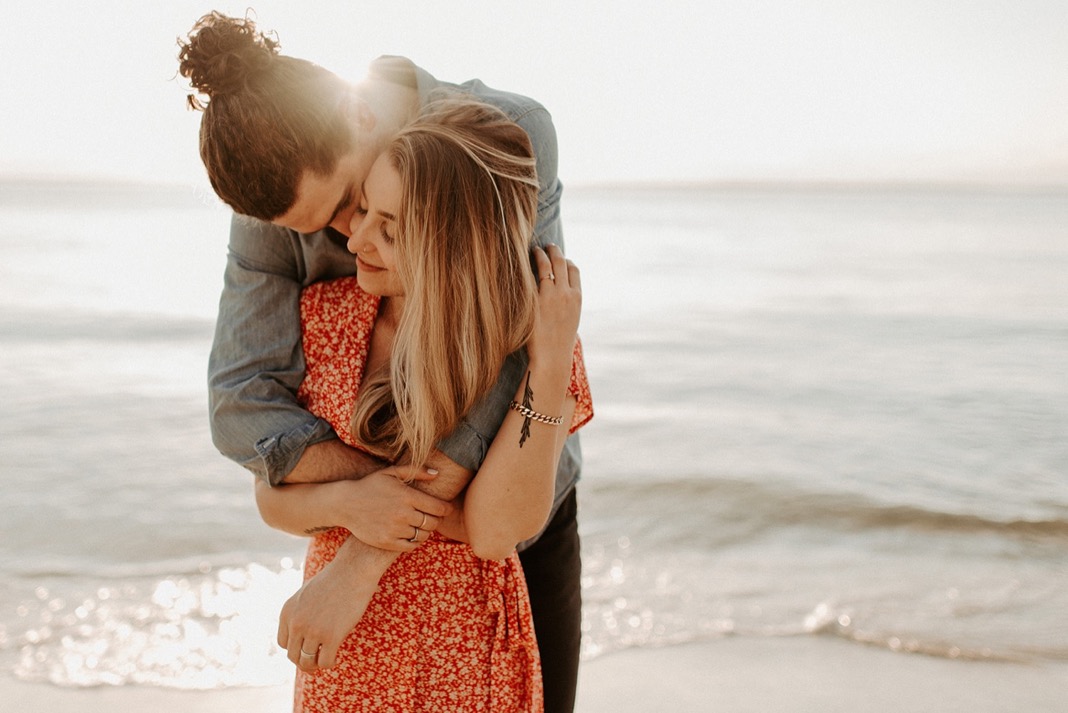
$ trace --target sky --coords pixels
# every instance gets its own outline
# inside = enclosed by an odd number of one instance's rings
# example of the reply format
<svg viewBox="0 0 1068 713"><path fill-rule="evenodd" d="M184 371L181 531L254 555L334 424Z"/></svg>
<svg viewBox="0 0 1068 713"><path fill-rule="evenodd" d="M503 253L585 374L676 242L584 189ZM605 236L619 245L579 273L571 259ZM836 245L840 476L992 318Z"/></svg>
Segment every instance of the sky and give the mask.
<svg viewBox="0 0 1068 713"><path fill-rule="evenodd" d="M0 31L0 177L28 174L207 185L196 151L199 115L184 108L188 88L176 74L177 40L209 9L243 16L250 5L261 28L276 31L284 53L310 59L356 82L363 77L368 62L380 54L404 54L441 79L457 81L478 77L489 85L533 96L551 109L560 139L560 174L565 182L939 182L1068 186L1068 3L1061 0L697 0L646 2L547 1L536 3L471 1L249 0L242 2L171 0L165 3L93 0L78 3L38 0L6 9Z"/></svg>

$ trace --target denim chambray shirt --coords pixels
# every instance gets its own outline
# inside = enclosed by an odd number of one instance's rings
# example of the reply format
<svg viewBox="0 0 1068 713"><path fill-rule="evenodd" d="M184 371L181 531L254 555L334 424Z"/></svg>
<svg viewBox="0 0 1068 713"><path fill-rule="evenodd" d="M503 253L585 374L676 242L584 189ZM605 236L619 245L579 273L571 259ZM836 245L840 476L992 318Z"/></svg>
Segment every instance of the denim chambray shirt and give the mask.
<svg viewBox="0 0 1068 713"><path fill-rule="evenodd" d="M294 396L305 374L299 307L301 290L310 283L355 274L355 261L345 247L346 237L329 228L313 234L302 234L237 214L232 220L227 264L209 367L210 418L213 441L220 452L276 486L295 466L307 446L337 437L330 425L302 408ZM557 175L558 161L556 133L548 110L529 98L492 89L476 79L457 85L440 82L405 58L381 57L370 68L382 78L410 81L413 71L421 101L425 104L431 91L447 88L459 89L501 109L527 131L534 149L540 185L536 234L537 245L563 244L559 207L562 187ZM497 384L451 435L438 444L441 450L459 464L476 471L484 458L526 370L527 357L523 350L508 357ZM567 440L558 470L553 513L578 480L582 460L578 433Z"/></svg>

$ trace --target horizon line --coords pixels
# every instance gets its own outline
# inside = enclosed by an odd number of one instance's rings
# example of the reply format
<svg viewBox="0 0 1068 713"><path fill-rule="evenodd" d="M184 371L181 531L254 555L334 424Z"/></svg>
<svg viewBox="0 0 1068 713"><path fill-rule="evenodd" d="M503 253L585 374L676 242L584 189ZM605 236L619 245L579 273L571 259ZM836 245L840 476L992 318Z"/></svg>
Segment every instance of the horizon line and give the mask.
<svg viewBox="0 0 1068 713"><path fill-rule="evenodd" d="M564 178L562 182L566 190L583 191L615 190L728 191L781 190L812 191L917 191L921 190L1032 193L1037 192L1068 193L1068 182L1037 181L1033 182L968 179L835 179L771 178L749 179L641 179L610 179L568 180ZM168 189L211 188L206 178L199 181L163 181L131 176L105 176L73 173L13 172L0 171L0 184L65 185L69 187L88 187L140 189Z"/></svg>

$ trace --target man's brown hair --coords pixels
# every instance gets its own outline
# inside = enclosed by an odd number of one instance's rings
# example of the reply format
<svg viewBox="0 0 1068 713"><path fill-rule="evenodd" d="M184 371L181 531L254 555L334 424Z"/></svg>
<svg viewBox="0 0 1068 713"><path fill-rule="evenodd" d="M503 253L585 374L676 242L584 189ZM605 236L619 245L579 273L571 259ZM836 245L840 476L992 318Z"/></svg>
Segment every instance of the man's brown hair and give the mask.
<svg viewBox="0 0 1068 713"><path fill-rule="evenodd" d="M238 213L270 221L286 213L295 204L297 189L306 169L323 176L333 173L339 160L351 148L352 134L344 109L349 88L338 76L310 62L280 54L277 38L257 31L254 21L213 12L199 19L185 40L179 40L179 73L190 81L197 94L189 95L189 106L204 112L200 132L200 153L214 191Z"/></svg>

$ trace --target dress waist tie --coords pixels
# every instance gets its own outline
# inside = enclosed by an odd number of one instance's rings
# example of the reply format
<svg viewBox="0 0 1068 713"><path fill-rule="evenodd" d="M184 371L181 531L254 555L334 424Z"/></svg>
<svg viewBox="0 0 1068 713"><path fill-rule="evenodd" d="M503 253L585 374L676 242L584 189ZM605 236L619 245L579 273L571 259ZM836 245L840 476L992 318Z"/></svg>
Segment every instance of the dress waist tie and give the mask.
<svg viewBox="0 0 1068 713"><path fill-rule="evenodd" d="M526 594L526 583L518 555L514 553L508 558L500 561L483 560L483 576L489 609L496 619L496 626L491 653L490 696L491 710L498 710L503 691L510 690L514 696L516 684L514 674L517 657L526 671L528 684L534 689L530 691L530 700L537 701L535 710L541 710L542 690L540 660L530 612L529 599ZM513 672L508 682L499 679L509 671Z"/></svg>

